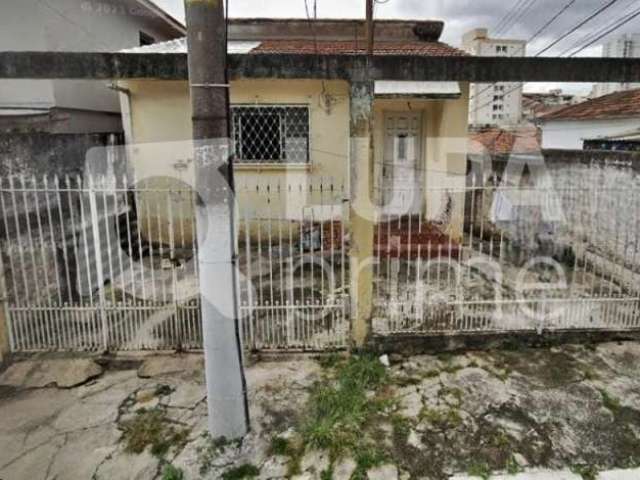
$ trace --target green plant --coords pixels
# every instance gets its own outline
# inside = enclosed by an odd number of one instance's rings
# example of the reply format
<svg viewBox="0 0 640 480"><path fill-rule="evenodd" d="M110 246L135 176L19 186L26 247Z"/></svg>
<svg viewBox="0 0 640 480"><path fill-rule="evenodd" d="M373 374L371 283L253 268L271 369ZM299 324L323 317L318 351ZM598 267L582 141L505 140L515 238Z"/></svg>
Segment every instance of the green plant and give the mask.
<svg viewBox="0 0 640 480"><path fill-rule="evenodd" d="M361 442L363 428L370 417L384 408L384 403L375 398L368 397L367 392L376 389L386 381L386 369L376 358L371 356L354 356L339 364L335 370L335 377L318 382L312 387L307 407L308 414L302 425L301 431L304 443L312 447L327 450L333 458L337 458L349 450L354 450Z"/></svg>
<svg viewBox="0 0 640 480"><path fill-rule="evenodd" d="M237 467L232 468L224 472L221 476L222 480L235 480L250 479L256 477L260 474L260 470L255 466L251 464L244 464Z"/></svg>
<svg viewBox="0 0 640 480"><path fill-rule="evenodd" d="M289 442L287 439L280 437L273 437L271 441L271 447L270 449L272 454L276 455L285 456L289 454L290 450Z"/></svg>
<svg viewBox="0 0 640 480"><path fill-rule="evenodd" d="M123 439L126 444L125 449L126 452L140 454L150 445L152 455L159 457L163 457L172 447L180 451L186 443L190 431L186 429L176 429L164 411L158 408L149 410L142 409L136 413L135 417L123 423Z"/></svg>
<svg viewBox="0 0 640 480"><path fill-rule="evenodd" d="M320 480L333 480L333 469L330 465L327 469L323 470L320 474Z"/></svg>
<svg viewBox="0 0 640 480"><path fill-rule="evenodd" d="M203 445L199 446L197 449L198 458L200 466L200 474L205 475L210 469L214 461L220 453L223 453L228 446L233 445L239 446L239 440L234 440L232 441L223 436L215 438L212 438L209 433L205 433L201 436L205 439Z"/></svg>
<svg viewBox="0 0 640 480"><path fill-rule="evenodd" d="M486 462L475 462L470 465L468 469L468 475L473 476L479 477L484 480L488 480L491 474L491 470L489 466Z"/></svg>
<svg viewBox="0 0 640 480"><path fill-rule="evenodd" d="M383 452L375 446L370 444L362 445L355 453L356 468L352 475L351 480L363 480L367 479L367 472L368 470L384 463L386 459L384 452Z"/></svg>
<svg viewBox="0 0 640 480"><path fill-rule="evenodd" d="M180 469L177 468L170 464L167 464L164 469L162 476L162 480L184 480L184 472Z"/></svg>
<svg viewBox="0 0 640 480"><path fill-rule="evenodd" d="M463 420L458 411L454 409L440 410L432 409L424 406L419 414L420 420L424 420L440 430L445 430L451 428L457 428L462 424Z"/></svg>
<svg viewBox="0 0 640 480"><path fill-rule="evenodd" d="M397 414L396 414L391 417L391 422L393 429L394 435L398 438L400 438L406 441L410 433L411 429L411 423L407 418Z"/></svg>
<svg viewBox="0 0 640 480"><path fill-rule="evenodd" d="M598 476L598 472L597 468L593 465L581 464L583 465L575 465L571 467L571 471L576 474L581 476L585 480L596 480L597 476Z"/></svg>

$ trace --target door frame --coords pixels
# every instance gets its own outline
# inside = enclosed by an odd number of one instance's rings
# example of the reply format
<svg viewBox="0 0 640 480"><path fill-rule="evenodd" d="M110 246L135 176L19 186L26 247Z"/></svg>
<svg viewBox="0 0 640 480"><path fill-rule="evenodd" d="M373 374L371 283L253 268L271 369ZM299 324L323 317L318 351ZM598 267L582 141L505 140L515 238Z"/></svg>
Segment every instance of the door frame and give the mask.
<svg viewBox="0 0 640 480"><path fill-rule="evenodd" d="M416 185L421 186L426 185L426 178L424 178L426 169L426 159L424 159L426 138L425 139L426 125L425 111L423 108L402 110L403 109L382 109L382 127L380 131L382 136L380 144L382 149L380 153L380 167L376 175L379 194L377 199L379 206L384 199L383 191L384 183L385 153L385 148L387 140L387 126L388 118L395 115L415 115L419 123L417 130L418 141L416 143L417 150L415 168L416 171L422 171L421 175L415 175ZM422 215L425 211L425 201L421 198L419 206L412 207L419 210L414 213Z"/></svg>

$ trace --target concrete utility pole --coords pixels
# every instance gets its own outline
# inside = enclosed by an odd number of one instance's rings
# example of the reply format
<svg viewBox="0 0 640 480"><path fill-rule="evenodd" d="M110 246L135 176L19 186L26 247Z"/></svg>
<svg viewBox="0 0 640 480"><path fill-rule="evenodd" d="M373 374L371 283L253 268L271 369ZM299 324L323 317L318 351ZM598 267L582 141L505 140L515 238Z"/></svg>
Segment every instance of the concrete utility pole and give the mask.
<svg viewBox="0 0 640 480"><path fill-rule="evenodd" d="M233 212L233 167L230 154L229 89L226 67L227 47L225 14L222 0L185 0L188 49L188 61L192 106L192 118L195 162L195 184L198 195L197 205L198 257L209 420L209 429L212 436L232 439L244 436L250 428L243 367L237 299L236 295L235 238Z"/></svg>
<svg viewBox="0 0 640 480"><path fill-rule="evenodd" d="M366 26L367 48L367 55L371 56L373 55L374 41L374 23L373 19L374 9L374 0L366 0Z"/></svg>

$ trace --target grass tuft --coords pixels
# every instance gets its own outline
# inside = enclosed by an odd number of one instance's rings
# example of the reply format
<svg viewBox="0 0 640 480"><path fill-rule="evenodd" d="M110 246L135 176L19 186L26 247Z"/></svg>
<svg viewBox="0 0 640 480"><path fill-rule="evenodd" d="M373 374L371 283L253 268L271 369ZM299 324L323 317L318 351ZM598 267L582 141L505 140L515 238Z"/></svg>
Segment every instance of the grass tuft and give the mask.
<svg viewBox="0 0 640 480"><path fill-rule="evenodd" d="M232 468L223 473L221 476L222 480L239 480L255 478L260 474L260 470L255 466L251 464L244 464L237 467Z"/></svg>
<svg viewBox="0 0 640 480"><path fill-rule="evenodd" d="M316 383L312 388L309 399L306 418L302 425L301 431L304 444L311 447L329 451L331 458L339 458L349 451L356 452L362 444L364 427L370 417L384 408L384 402L367 393L374 391L387 380L386 368L374 356L354 356L338 363L335 368L335 377Z"/></svg>
<svg viewBox="0 0 640 480"><path fill-rule="evenodd" d="M162 480L184 480L184 473L181 469L177 468L170 464L167 464L164 469L162 476Z"/></svg>
<svg viewBox="0 0 640 480"><path fill-rule="evenodd" d="M189 433L189 429L176 429L171 423L163 410L156 408L149 410L142 409L136 413L135 417L123 423L123 439L126 443L125 450L128 453L140 454L149 446L152 454L158 457L162 457L173 447L177 450L181 450L185 445L187 441Z"/></svg>
<svg viewBox="0 0 640 480"><path fill-rule="evenodd" d="M571 467L571 470L574 474L579 475L585 480L596 480L598 474L598 470L595 466L583 464L584 465L575 465Z"/></svg>
<svg viewBox="0 0 640 480"><path fill-rule="evenodd" d="M476 462L472 463L468 469L469 476L474 476L479 477L483 480L488 480L491 475L491 470L489 466L486 462Z"/></svg>

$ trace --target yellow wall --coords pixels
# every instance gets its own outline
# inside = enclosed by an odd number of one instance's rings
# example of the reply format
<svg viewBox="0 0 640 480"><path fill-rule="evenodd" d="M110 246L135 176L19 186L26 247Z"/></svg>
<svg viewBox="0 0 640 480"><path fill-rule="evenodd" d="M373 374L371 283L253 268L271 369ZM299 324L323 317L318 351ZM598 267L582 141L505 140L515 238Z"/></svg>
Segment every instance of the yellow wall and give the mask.
<svg viewBox="0 0 640 480"><path fill-rule="evenodd" d="M461 190L465 184L467 132L468 126L468 84L460 83L462 96L457 99L429 100L376 100L374 106L374 151L375 167L374 171L375 181L379 181L380 172L378 166L382 163L384 151L383 147L384 137L384 111L405 111L422 112L422 137L420 162L424 169L425 203L427 219L439 221L445 207L444 203L447 193L452 197L453 207L450 217L448 233L458 240L462 234L462 219L464 204L464 197Z"/></svg>
<svg viewBox="0 0 640 480"><path fill-rule="evenodd" d="M294 181L311 178L315 182L332 177L337 183L346 182L349 145L349 83L340 81L292 80L242 80L232 82L231 104L301 104L310 106L310 164L306 166L288 166L287 177ZM186 141L191 138L191 112L188 86L187 82L151 81L127 81L122 84L131 91L131 122L133 143L140 144L154 142L160 143ZM237 180L240 186L245 180L250 183L258 171L263 178L281 180L284 169L280 166L239 165L237 171ZM136 168L167 174L172 173L170 166L172 159L166 159L164 167L156 156L162 149L154 150L153 159L134 156L132 163ZM330 107L323 99L331 98ZM322 97L323 83L326 96ZM191 165L187 173L192 174Z"/></svg>
<svg viewBox="0 0 640 480"><path fill-rule="evenodd" d="M309 165L277 166L237 164L236 185L243 213L251 217L300 219L302 206L328 202L331 195L338 204L330 209L308 209L304 215L319 217L340 215L339 199L348 194L348 157L350 148L349 83L342 81L292 80L242 80L232 82L231 104L302 104L310 106L310 161ZM157 81L145 80L121 82L121 86L130 90L131 137L133 145L129 150L129 160L139 178L145 176L180 178L187 183L193 182L193 165L188 160L191 156L191 113L188 84L184 81ZM374 111L374 153L376 165L382 160L383 124L384 111L422 110L423 145L421 161L426 163L425 182L428 188L459 184L466 168L466 155L462 152L452 155L448 150L457 150L445 138L462 139L466 147L468 100L468 84L461 84L462 98L454 100L376 100ZM271 202L264 202L265 196L255 193L256 185L279 185L283 193L271 192ZM427 214L435 215L440 208L440 198L429 194L426 202ZM309 186L334 185L334 193L309 193ZM174 221L185 209L178 199L171 209L174 213ZM450 233L461 234L461 224ZM158 228L162 230L168 227L163 220ZM176 163L187 168L175 168ZM151 209L159 210L155 202ZM344 194L338 190L344 187Z"/></svg>

